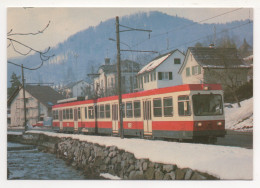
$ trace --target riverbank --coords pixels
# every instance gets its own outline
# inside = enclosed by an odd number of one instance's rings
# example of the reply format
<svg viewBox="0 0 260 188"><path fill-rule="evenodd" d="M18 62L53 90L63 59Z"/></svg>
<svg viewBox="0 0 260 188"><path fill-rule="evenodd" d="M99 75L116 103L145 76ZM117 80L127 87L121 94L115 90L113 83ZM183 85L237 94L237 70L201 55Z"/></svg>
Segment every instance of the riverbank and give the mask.
<svg viewBox="0 0 260 188"><path fill-rule="evenodd" d="M36 131L29 131L24 135L9 135L8 139L14 138L19 141L29 144L35 144L41 149L48 152L56 154L56 156L63 159L69 164L79 169L82 169L91 176L93 175L98 176L102 173L107 173L125 179L151 179L180 180L197 179L201 180L210 179L251 179L252 173L250 153L253 151L240 148L214 146L194 145L182 143L176 143L157 141L152 141L136 139L123 139L112 137L88 136L38 132ZM228 162L225 158L232 159L236 169L230 169L230 164L226 163L222 164L221 161ZM215 176L211 171L215 170L216 174L220 168L222 176ZM200 169L213 169L206 171L201 171L197 170L196 166L203 167ZM209 155L204 156L204 152L213 154L210 159ZM215 153L211 153L214 149L218 149ZM140 151L143 145L146 149ZM249 161L242 161L248 158L249 156ZM190 155L188 155L187 150L190 150ZM248 151L248 157L244 153ZM194 151L198 151L198 157L196 152L192 153ZM186 156L180 156L184 153ZM240 158L239 151L242 154ZM232 173L236 170L236 174ZM219 153L218 156L213 156ZM218 160L213 160L217 157ZM229 149L231 154L229 156ZM225 157L223 161L222 157ZM243 160L241 161L242 156ZM235 164L238 161L239 163Z"/></svg>

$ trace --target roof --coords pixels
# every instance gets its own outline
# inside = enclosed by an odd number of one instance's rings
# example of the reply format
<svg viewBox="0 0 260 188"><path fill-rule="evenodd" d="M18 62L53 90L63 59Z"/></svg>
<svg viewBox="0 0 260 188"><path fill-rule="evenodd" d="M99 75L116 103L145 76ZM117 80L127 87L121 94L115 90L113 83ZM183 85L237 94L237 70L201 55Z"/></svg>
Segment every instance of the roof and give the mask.
<svg viewBox="0 0 260 188"><path fill-rule="evenodd" d="M183 64L181 68L180 69L179 73L181 73L186 64L187 59L189 56L189 52L193 55L194 59L198 62L198 64L204 68L249 68L249 66L238 56L236 48L220 48L200 47L189 47Z"/></svg>
<svg viewBox="0 0 260 188"><path fill-rule="evenodd" d="M66 85L65 88L71 88L78 84L78 83L83 82L81 81L88 83L86 81L82 80L76 82L72 82Z"/></svg>
<svg viewBox="0 0 260 188"><path fill-rule="evenodd" d="M165 54L163 54L159 56L158 56L155 58L149 63L142 68L138 73L138 74L142 74L146 72L149 72L153 70L159 66L161 64L170 56L175 52L177 51L181 52L177 49L175 50L174 50Z"/></svg>
<svg viewBox="0 0 260 188"><path fill-rule="evenodd" d="M129 60L121 60L121 72L132 72L132 64L133 66L133 70L134 72L138 72L140 68L139 69L139 64L133 61ZM102 65L98 68L101 69L106 73L112 73L117 72L117 64L115 63L116 64Z"/></svg>
<svg viewBox="0 0 260 188"><path fill-rule="evenodd" d="M26 85L25 88L25 90L29 93L35 98L41 102L41 103L47 107L49 107L53 105L57 104L57 100L65 99L64 98L64 97L56 91L50 87L48 86L38 86ZM19 87L8 100L8 105L10 105L10 104L17 94L18 94L22 87Z"/></svg>
<svg viewBox="0 0 260 188"><path fill-rule="evenodd" d="M204 90L204 87L207 86L211 89L209 90L222 90L222 86L219 84L183 84L185 85L180 85L167 87L148 90L132 93L123 94L122 97L122 99L126 99L139 97L156 95L173 92L188 91L190 90L195 91L199 91ZM52 107L55 108L64 107L69 106L86 104L93 103L110 101L114 100L118 100L118 95L114 96L110 96L96 99L96 100L90 99L92 100L77 101L69 103L58 104Z"/></svg>
<svg viewBox="0 0 260 188"><path fill-rule="evenodd" d="M51 106L57 103L58 100L64 99L64 97L56 91L50 87L48 86L38 86L26 85L25 90L38 100L44 105L48 107L49 106Z"/></svg>

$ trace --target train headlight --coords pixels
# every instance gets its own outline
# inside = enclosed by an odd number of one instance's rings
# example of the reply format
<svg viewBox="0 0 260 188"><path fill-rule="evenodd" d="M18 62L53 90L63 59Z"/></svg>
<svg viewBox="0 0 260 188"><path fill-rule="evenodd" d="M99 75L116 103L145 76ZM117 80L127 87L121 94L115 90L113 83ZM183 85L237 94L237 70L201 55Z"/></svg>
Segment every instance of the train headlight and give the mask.
<svg viewBox="0 0 260 188"><path fill-rule="evenodd" d="M203 88L204 90L208 90L211 89L207 86L204 86Z"/></svg>
<svg viewBox="0 0 260 188"><path fill-rule="evenodd" d="M221 122L217 122L218 127L219 126L222 126L224 124Z"/></svg>
<svg viewBox="0 0 260 188"><path fill-rule="evenodd" d="M197 122L197 127L201 127L202 125L202 123L201 122Z"/></svg>

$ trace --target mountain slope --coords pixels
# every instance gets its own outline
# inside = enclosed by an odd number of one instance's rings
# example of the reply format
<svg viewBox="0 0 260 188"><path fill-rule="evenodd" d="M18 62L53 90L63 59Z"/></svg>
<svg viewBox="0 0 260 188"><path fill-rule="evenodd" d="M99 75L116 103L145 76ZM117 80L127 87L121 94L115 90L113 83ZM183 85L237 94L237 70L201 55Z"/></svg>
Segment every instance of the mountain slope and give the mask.
<svg viewBox="0 0 260 188"><path fill-rule="evenodd" d="M90 73L92 69L96 69L102 64L104 64L104 57L110 57L114 63L116 59L116 43L107 39L110 38L116 38L115 33L115 19L110 19L101 23L95 27L90 27L71 36L65 41L60 43L51 49L49 54L55 54L55 57L45 63L43 67L36 71L29 71L25 70L25 74L26 82L53 82L57 84L84 79L87 73ZM213 24L194 24L193 21L175 16L171 16L158 12L151 12L149 13L140 13L120 18L120 24L132 27L152 30L150 37L147 32L143 32L133 31L120 33L121 49L128 49L130 48L122 43L126 43L135 50L149 50L166 52L177 48L185 52L188 46L193 46L197 41L193 40L201 38L199 42L207 44L212 43L212 38L204 36L213 35ZM216 37L228 36L234 39L237 45L240 46L245 38L250 45L252 45L253 39L253 23L234 30L224 32ZM128 58L143 64L155 57L158 54L144 53L140 53L121 52L122 59ZM16 63L29 67L37 67L40 63L38 55L33 55L23 58L15 58L10 60ZM225 24L215 24L217 32L248 22L246 21L237 21ZM12 65L8 64L8 85L10 85L9 81L10 75L14 72L18 75L22 74L20 68ZM78 55L77 59L74 54ZM190 43L187 42L194 41Z"/></svg>

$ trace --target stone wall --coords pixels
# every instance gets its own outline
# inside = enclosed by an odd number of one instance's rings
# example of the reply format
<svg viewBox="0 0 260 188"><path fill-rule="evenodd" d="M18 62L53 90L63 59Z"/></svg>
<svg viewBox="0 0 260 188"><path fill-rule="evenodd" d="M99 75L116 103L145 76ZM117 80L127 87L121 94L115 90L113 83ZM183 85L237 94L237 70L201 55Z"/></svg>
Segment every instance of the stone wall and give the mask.
<svg viewBox="0 0 260 188"><path fill-rule="evenodd" d="M208 174L203 173L187 168L181 169L176 166L178 165L155 163L148 160L150 159L136 159L134 154L128 152L120 149L114 146L109 147L101 146L97 144L90 143L69 138L64 138L50 137L43 134L25 134L19 141L20 143L37 145L40 150L56 154L56 156L65 160L67 164L71 165L76 168L84 170L85 175L96 180L100 173L108 173L119 177L126 180L215 180L218 179Z"/></svg>

